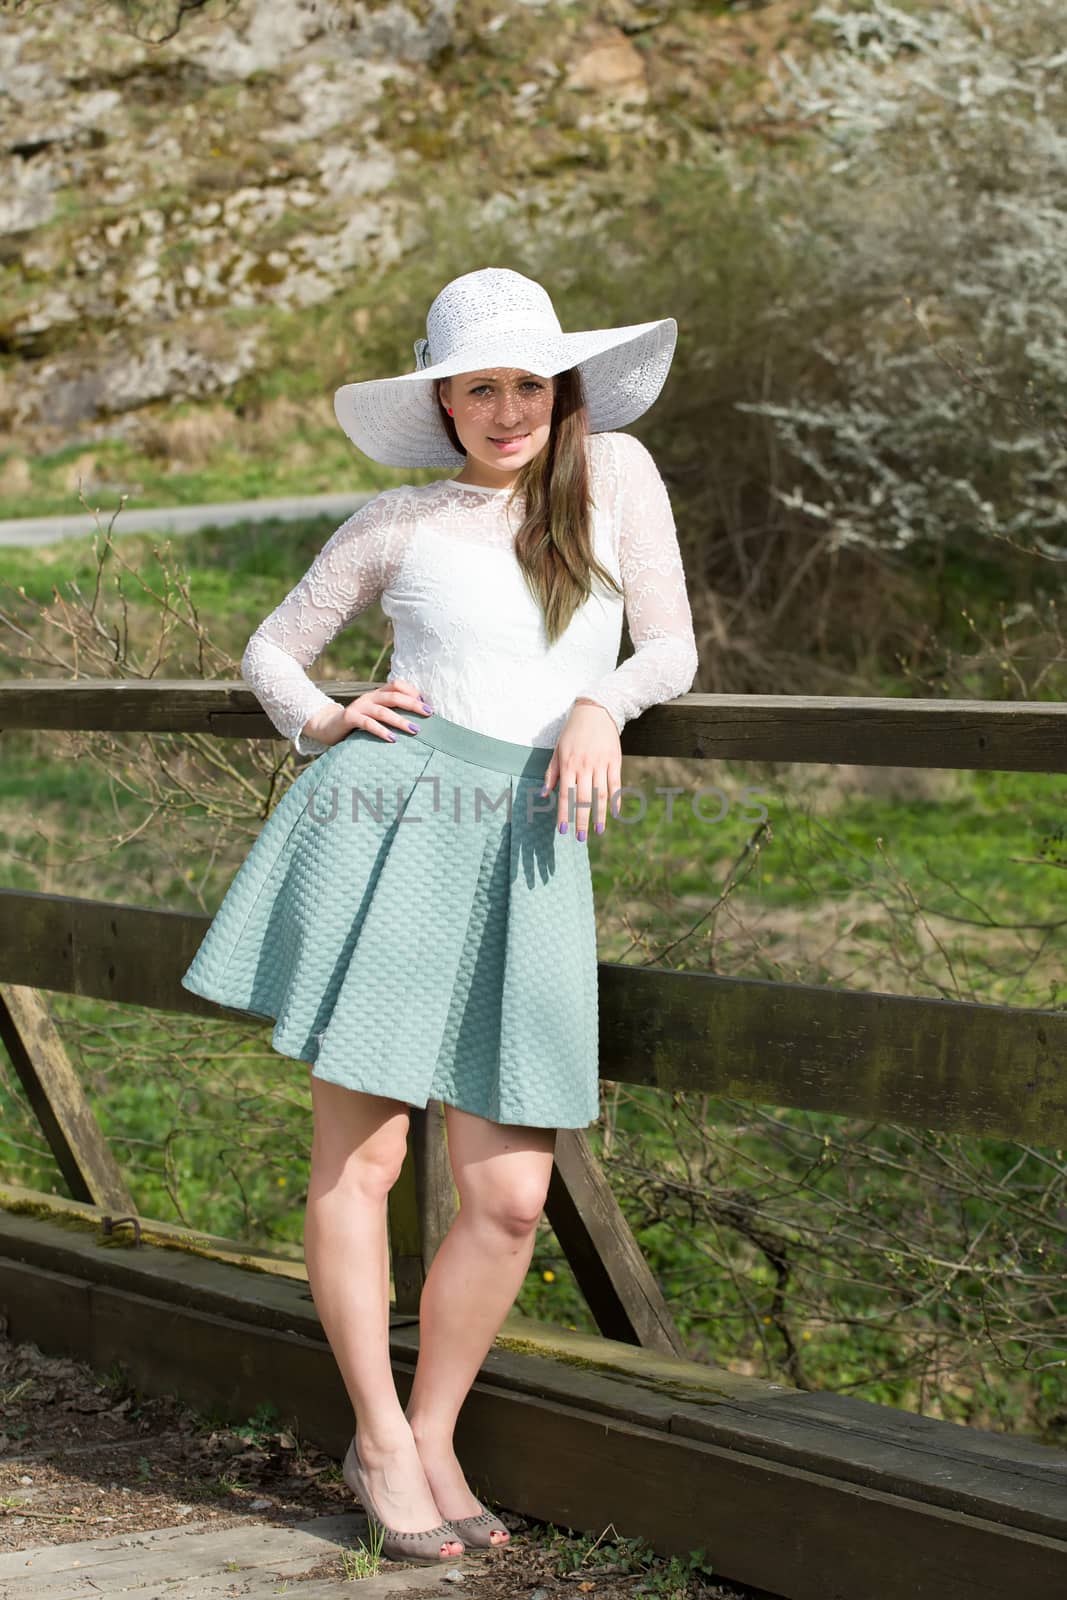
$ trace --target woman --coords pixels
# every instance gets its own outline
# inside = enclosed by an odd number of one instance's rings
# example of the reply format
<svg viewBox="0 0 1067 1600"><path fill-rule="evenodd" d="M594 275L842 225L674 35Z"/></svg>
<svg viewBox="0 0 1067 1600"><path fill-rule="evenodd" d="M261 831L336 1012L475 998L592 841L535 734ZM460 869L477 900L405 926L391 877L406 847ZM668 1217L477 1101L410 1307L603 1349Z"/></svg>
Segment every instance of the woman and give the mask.
<svg viewBox="0 0 1067 1600"><path fill-rule="evenodd" d="M564 334L544 288L513 270L488 268L453 279L432 302L414 373L341 387L334 406L343 430L366 454L387 465L461 467L456 477L381 491L334 532L302 579L248 640L241 671L275 726L313 761L291 785L260 832L182 981L191 992L274 1021L273 1047L309 1064L314 1123L304 1245L311 1290L357 1418L343 1470L394 1557L432 1562L508 1540L508 1529L472 1495L451 1443L458 1412L527 1273L551 1172L556 1127L585 1127L599 1116L596 925L585 836L604 829L609 794L621 786L620 732L627 719L690 688L698 658L668 493L645 446L617 429L641 415L661 392L676 342L675 320ZM389 1362L386 1197L404 1162L410 1106L444 1101L448 1148L461 1206L429 1269L421 1298L419 1361L405 1412L396 1393ZM333 637L377 598L394 623L390 681L343 706L326 695L305 672ZM617 667L624 604L636 653Z"/></svg>

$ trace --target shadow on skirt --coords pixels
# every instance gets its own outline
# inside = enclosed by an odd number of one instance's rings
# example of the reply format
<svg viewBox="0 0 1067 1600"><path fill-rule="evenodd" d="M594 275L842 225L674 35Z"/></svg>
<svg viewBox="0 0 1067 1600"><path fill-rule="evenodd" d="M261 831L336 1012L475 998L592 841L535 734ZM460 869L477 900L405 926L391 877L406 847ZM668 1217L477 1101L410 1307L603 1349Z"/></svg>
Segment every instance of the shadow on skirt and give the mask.
<svg viewBox="0 0 1067 1600"><path fill-rule="evenodd" d="M275 1022L271 1044L281 1054L307 1061L318 1078L422 1107L433 1097L497 1122L552 1127L585 1127L599 1115L596 925L587 844L556 829L558 789L543 799L538 795L552 751L492 738L435 715L418 719L419 734L397 733L396 744L357 729L306 766L276 806L239 869L181 983L189 992Z"/></svg>

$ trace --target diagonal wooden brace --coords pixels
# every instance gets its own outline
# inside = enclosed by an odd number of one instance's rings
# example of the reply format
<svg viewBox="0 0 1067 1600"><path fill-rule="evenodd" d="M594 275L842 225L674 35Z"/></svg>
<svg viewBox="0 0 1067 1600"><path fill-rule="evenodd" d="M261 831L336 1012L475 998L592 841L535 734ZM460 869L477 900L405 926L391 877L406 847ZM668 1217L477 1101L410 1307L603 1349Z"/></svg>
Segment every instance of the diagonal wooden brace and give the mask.
<svg viewBox="0 0 1067 1600"><path fill-rule="evenodd" d="M583 1128L557 1130L555 1161L544 1208L602 1336L663 1353L686 1356L686 1350L658 1284L626 1220Z"/></svg>
<svg viewBox="0 0 1067 1600"><path fill-rule="evenodd" d="M0 1035L73 1199L116 1209L125 1214L136 1214L135 1204L64 1046L47 1005L37 988L0 982Z"/></svg>

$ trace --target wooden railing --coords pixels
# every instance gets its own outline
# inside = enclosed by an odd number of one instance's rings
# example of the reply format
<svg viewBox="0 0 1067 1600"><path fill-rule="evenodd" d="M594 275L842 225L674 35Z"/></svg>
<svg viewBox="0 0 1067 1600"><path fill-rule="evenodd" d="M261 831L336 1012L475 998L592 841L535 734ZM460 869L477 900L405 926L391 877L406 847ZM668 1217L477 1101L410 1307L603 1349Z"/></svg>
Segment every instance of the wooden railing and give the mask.
<svg viewBox="0 0 1067 1600"><path fill-rule="evenodd" d="M1059 1012L599 963L600 1077L663 1089L690 1089L745 1100L1049 1145L1067 1144L1067 1014ZM55 991L204 1016L229 1014L183 989L179 982L210 924L204 916L53 894L4 890L0 892L0 1026L9 1052L74 1199L134 1211L132 1201L62 1049L39 991ZM623 753L644 756L1067 773L1067 704L690 694L646 713L623 730ZM676 1358L684 1349L667 1306L582 1130L559 1130L546 1212L603 1336ZM193 732L229 738L279 738L248 689L229 681L13 681L0 683L0 728L160 733ZM428 1265L455 1211L439 1103L412 1112L408 1159L389 1200L389 1232L397 1310L415 1313ZM1022 1522L1035 1572L1067 1530L1067 1508L1057 1522L1047 1482L1041 1510ZM373 685L331 682L333 697L344 703ZM1035 1484L1044 1468L1028 1465Z"/></svg>
<svg viewBox="0 0 1067 1600"><path fill-rule="evenodd" d="M877 993L604 963L599 968L601 1078L664 1089L684 1089L821 1112L893 1120L916 1127L1053 1144L1067 1142L1067 1013ZM624 729L623 754L1067 773L1067 704L690 695L647 712ZM227 1014L179 985L209 923L203 915L7 889L0 894L0 982L206 1016ZM0 681L0 728L160 733L195 732L238 738L279 738L248 688L227 681ZM437 1124L432 1134L415 1119L410 1169L397 1186L391 1216L398 1307L417 1305L422 1278L453 1209ZM85 1135L90 1119L67 1103L75 1088L67 1074L57 1093L55 1049L43 1077L26 1051L25 1017L16 1022L9 1003L4 1029L15 1045L19 1069L74 1198L91 1199L115 1187L110 1163ZM643 1306L652 1286L643 1281L636 1295L622 1292L634 1266L628 1241L613 1294L603 1295L599 1267L590 1274L590 1239L567 1223L563 1192L551 1195L548 1210L585 1291L599 1303L598 1323L606 1334L673 1349L679 1344L664 1306L650 1324ZM573 1150L570 1198L576 1206L595 1179L584 1139L561 1140ZM372 686L361 682L330 685L342 704Z"/></svg>

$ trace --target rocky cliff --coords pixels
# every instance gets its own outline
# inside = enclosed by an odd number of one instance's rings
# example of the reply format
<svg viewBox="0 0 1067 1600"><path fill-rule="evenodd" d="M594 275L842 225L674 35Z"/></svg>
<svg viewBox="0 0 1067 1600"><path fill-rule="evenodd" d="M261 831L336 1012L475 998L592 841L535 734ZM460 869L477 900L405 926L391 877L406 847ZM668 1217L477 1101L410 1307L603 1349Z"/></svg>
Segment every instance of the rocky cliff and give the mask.
<svg viewBox="0 0 1067 1600"><path fill-rule="evenodd" d="M389 285L415 259L426 274L425 252L444 202L471 242L468 266L481 265L480 226L595 237L598 221L654 192L659 164L716 146L733 131L759 126L764 66L804 8L786 4L740 8L620 0L574 5L548 0L279 0L203 6L165 38L167 7L146 10L133 25L120 6L90 0L14 6L0 35L0 122L4 167L0 198L0 448L29 455L130 432L178 400L222 404L240 380L272 370L280 340L353 285ZM378 308L364 296L350 326L365 334ZM356 351L345 376L362 374Z"/></svg>

